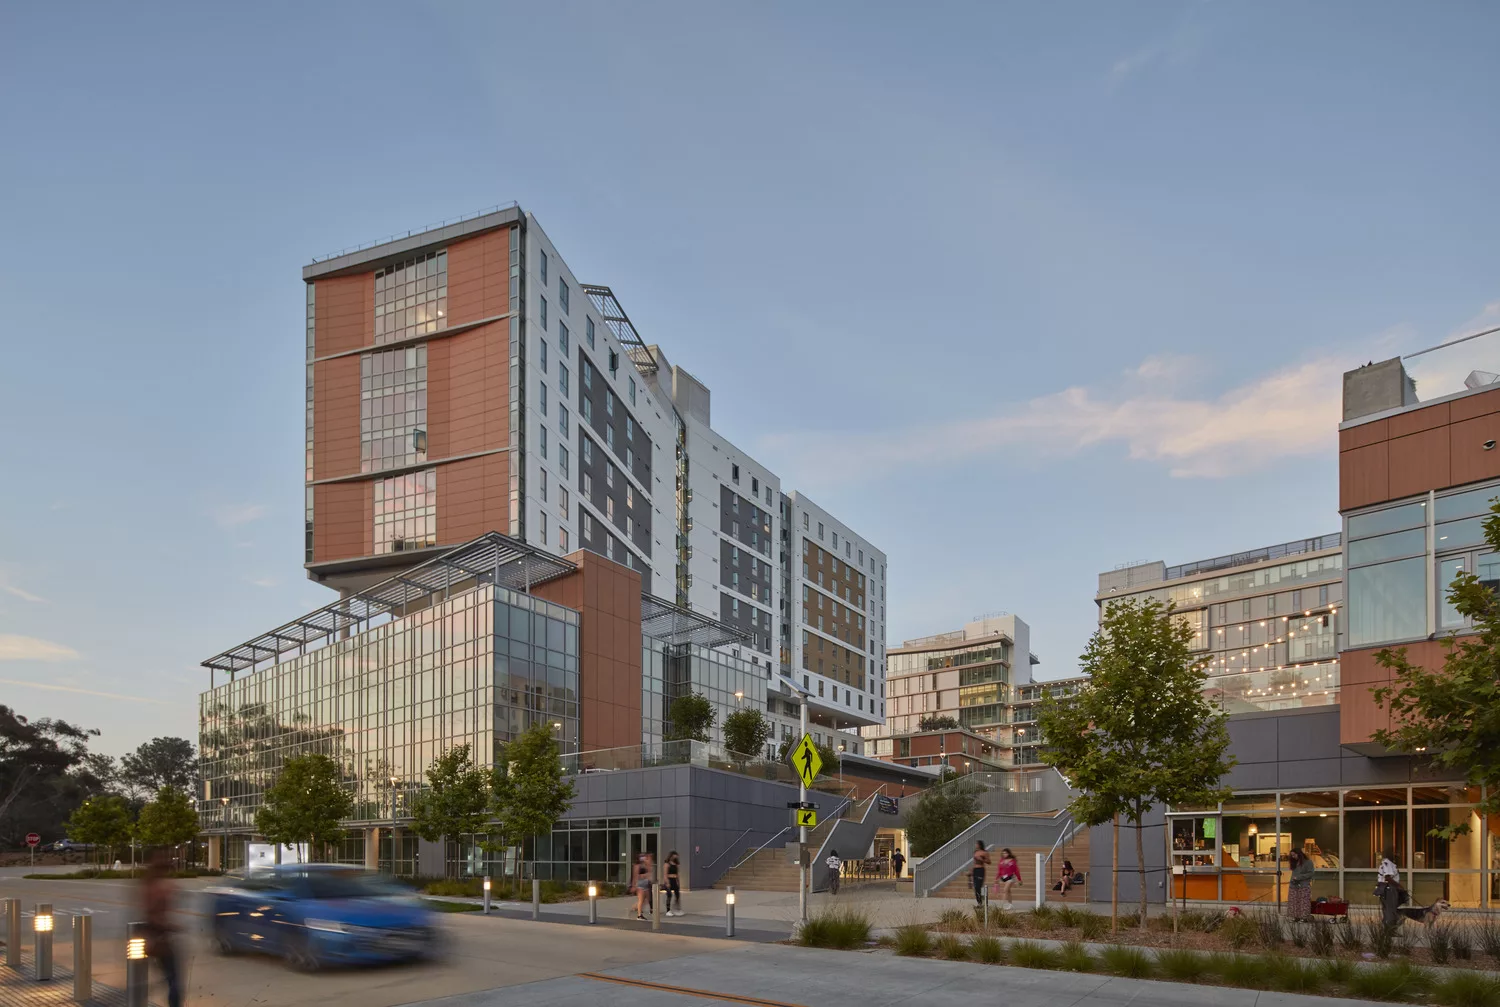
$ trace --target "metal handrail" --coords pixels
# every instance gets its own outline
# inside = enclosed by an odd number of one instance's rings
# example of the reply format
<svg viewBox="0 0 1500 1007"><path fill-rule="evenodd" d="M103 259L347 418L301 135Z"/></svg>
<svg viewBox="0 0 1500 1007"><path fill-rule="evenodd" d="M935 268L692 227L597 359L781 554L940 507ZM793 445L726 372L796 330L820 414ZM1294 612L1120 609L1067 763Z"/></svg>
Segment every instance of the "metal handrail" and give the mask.
<svg viewBox="0 0 1500 1007"><path fill-rule="evenodd" d="M757 854L767 848L778 838L788 832L793 830L792 826L785 827L775 834L765 843L751 852L742 860L732 866L729 870L735 870L747 863Z"/></svg>
<svg viewBox="0 0 1500 1007"><path fill-rule="evenodd" d="M931 865L937 853L927 856L913 871L916 893L924 897L948 882L962 870L969 857L968 848L972 839L995 820L1016 816L992 814L985 814L943 846L938 852L948 851L948 858L952 863L951 870L945 867L940 869L946 872L936 884L930 884L924 889L920 882L938 870ZM1068 812L1064 809L1047 816L1023 816L1033 822L1054 822Z"/></svg>
<svg viewBox="0 0 1500 1007"><path fill-rule="evenodd" d="M751 828L747 828L726 846L725 851L708 863L700 866L700 870L706 870L731 853L734 849L736 844L747 835L757 830Z"/></svg>
<svg viewBox="0 0 1500 1007"><path fill-rule="evenodd" d="M518 202L513 201L505 204L501 204L409 230L405 234L395 233L383 238L366 242L326 255L313 257L312 262L317 263L414 235L446 226L477 218L506 209L518 207Z"/></svg>

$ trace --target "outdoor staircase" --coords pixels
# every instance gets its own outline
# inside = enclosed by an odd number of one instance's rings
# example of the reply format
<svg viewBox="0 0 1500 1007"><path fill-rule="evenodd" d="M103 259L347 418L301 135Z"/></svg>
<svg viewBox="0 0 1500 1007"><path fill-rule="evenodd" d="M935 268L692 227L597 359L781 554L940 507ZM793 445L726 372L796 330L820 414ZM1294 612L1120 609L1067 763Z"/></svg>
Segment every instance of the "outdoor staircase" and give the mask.
<svg viewBox="0 0 1500 1007"><path fill-rule="evenodd" d="M749 855L749 859L728 871L716 882L714 887L734 886L738 889L771 892L797 892L799 880L799 868L788 861L784 843L797 841L795 832L788 832L763 849L748 847L740 857ZM815 858L825 839L839 820L838 816L829 816L808 832L809 858ZM850 807L849 816L856 817L863 814L864 804ZM813 867L815 877L819 869L826 869L815 863Z"/></svg>
<svg viewBox="0 0 1500 1007"><path fill-rule="evenodd" d="M1083 829L1058 849L1046 867L1045 892L1046 900L1058 900L1061 894L1050 889L1060 879L1062 860L1070 860L1078 871L1087 872L1089 859L1089 829ZM1028 846L1011 846L1020 866L1022 881L1014 886L1011 893L1012 902L1020 908L1035 905L1036 880L1035 876L1035 856L1039 853L1046 857L1052 847ZM973 891L970 876L967 870L933 893L933 897L973 900ZM995 878L994 863L999 857L999 848L990 847L992 863L986 873L987 885L993 885ZM1085 901L1084 889L1080 886L1074 888L1068 899L1075 901ZM991 905L998 903L1003 896L997 897L991 887Z"/></svg>

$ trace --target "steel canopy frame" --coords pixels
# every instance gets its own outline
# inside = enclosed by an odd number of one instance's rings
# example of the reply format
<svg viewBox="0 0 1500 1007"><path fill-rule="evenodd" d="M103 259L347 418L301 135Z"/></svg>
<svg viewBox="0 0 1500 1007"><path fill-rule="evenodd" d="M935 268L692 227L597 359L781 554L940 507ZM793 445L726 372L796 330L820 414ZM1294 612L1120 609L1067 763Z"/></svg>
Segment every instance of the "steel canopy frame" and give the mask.
<svg viewBox="0 0 1500 1007"><path fill-rule="evenodd" d="M625 348L627 354L638 371L646 375L655 374L659 367L656 359L629 319L610 287L602 285L581 284L582 289L591 300L617 339Z"/></svg>
<svg viewBox="0 0 1500 1007"><path fill-rule="evenodd" d="M210 671L210 688L214 671L227 671L231 677L262 662L319 641L327 641L347 630L365 628L382 616L396 617L406 613L411 606L454 589L489 584L529 592L530 587L576 571L575 563L540 551L525 543L493 531L357 593L324 606L202 662Z"/></svg>
<svg viewBox="0 0 1500 1007"><path fill-rule="evenodd" d="M669 645L691 644L711 648L751 641L749 635L727 624L684 608L650 594L642 594L641 634Z"/></svg>

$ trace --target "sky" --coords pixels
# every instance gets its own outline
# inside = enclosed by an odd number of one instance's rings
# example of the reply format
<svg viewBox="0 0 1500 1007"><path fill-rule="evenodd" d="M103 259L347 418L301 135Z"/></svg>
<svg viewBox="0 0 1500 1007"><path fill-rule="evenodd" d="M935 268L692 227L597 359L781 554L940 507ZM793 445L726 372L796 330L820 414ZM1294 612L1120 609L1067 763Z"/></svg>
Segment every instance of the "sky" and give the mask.
<svg viewBox="0 0 1500 1007"><path fill-rule="evenodd" d="M7 4L0 13L0 512L0 703L100 729L97 749L117 755L158 734L194 738L203 659L332 599L301 572L304 296L299 270L315 256L513 200L535 214L581 281L611 285L643 335L713 389L714 427L889 553L889 644L1004 610L1028 621L1043 677L1070 674L1095 624L1096 575L1133 561L1183 562L1338 530L1336 432L1341 372L1500 323L1498 6L1484 3L950 2L424 4ZM1421 396L1457 391L1470 366L1500 371L1497 336L1413 360Z"/></svg>

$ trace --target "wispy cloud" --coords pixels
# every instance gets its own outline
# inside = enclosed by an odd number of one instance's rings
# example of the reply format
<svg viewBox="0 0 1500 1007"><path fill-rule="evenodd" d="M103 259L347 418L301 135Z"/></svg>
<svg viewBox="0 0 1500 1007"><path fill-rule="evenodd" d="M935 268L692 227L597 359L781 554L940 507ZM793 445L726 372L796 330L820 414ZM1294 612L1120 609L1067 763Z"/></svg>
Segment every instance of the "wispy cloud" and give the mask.
<svg viewBox="0 0 1500 1007"><path fill-rule="evenodd" d="M825 479L856 479L899 465L944 465L1009 450L1063 457L1097 445L1120 444L1130 458L1167 465L1170 475L1180 478L1218 478L1262 468L1281 458L1314 455L1332 450L1340 417L1341 375L1351 362L1327 355L1253 378L1212 397L1185 394L1181 387L1200 388L1199 382L1182 380L1200 367L1194 358L1151 358L1125 372L1120 382L1110 387L1073 386L982 417L893 433L850 436L846 433L782 435L767 439L765 452L794 458L797 468Z"/></svg>
<svg viewBox="0 0 1500 1007"><path fill-rule="evenodd" d="M278 582L274 577L261 577L248 580L251 585L262 588L273 588L277 586Z"/></svg>
<svg viewBox="0 0 1500 1007"><path fill-rule="evenodd" d="M1115 86L1119 86L1129 79L1158 64L1176 64L1186 62L1196 57L1204 44L1204 28L1197 21L1182 20L1161 40L1144 46L1116 60L1110 67L1110 81Z"/></svg>
<svg viewBox="0 0 1500 1007"><path fill-rule="evenodd" d="M251 503L224 504L214 509L213 518L220 527L226 529L238 527L255 521L263 517L268 512L268 508L263 504Z"/></svg>
<svg viewBox="0 0 1500 1007"><path fill-rule="evenodd" d="M11 634L0 634L0 661L33 661L56 662L75 659L80 655L74 650L67 646L38 638Z"/></svg>
<svg viewBox="0 0 1500 1007"><path fill-rule="evenodd" d="M0 580L0 590L31 603L46 603L46 599L32 593L16 585Z"/></svg>
<svg viewBox="0 0 1500 1007"><path fill-rule="evenodd" d="M146 703L169 706L178 705L163 700L88 689L79 687L4 678L0 678L0 684L50 691L70 693L131 702Z"/></svg>

